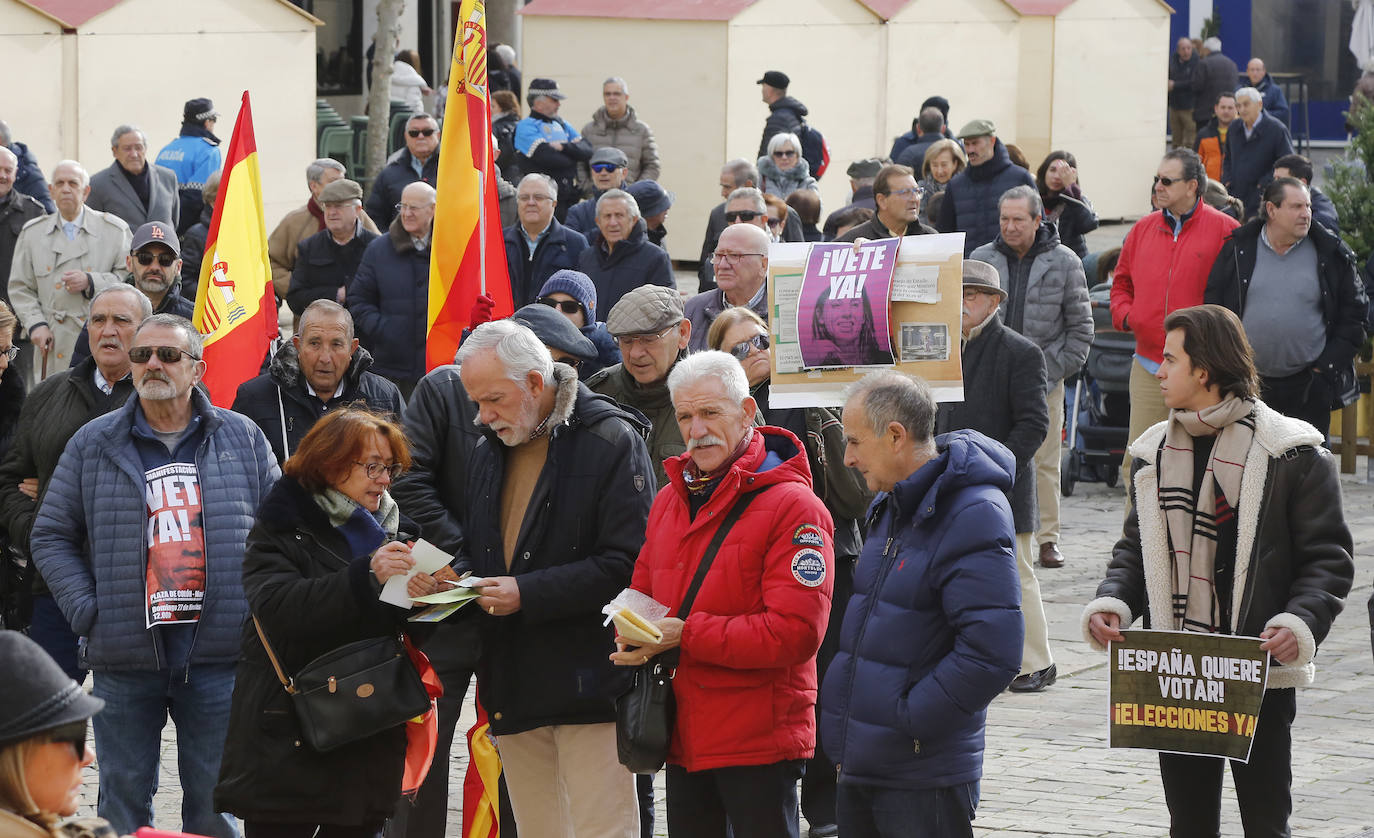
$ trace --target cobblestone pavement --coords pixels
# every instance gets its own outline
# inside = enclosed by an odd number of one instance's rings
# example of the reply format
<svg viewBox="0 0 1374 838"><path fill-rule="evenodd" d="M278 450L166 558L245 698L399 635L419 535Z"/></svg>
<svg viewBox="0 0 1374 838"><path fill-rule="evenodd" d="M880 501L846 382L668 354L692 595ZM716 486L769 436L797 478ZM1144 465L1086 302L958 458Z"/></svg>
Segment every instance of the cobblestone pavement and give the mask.
<svg viewBox="0 0 1374 838"><path fill-rule="evenodd" d="M1062 510L1065 568L1039 571L1059 677L1058 683L1040 694L1004 694L991 705L981 806L975 824L977 836L1165 836L1168 824L1153 752L1111 751L1105 747L1107 699L1104 655L1092 651L1080 640L1079 621L1082 605L1091 599L1120 526L1123 490L1080 482L1074 496L1064 500ZM1294 835L1304 838L1353 838L1374 827L1374 678L1366 607L1374 571L1374 488L1348 475L1343 481L1346 514L1356 538L1356 587L1319 654L1317 684L1299 692L1294 738ZM178 829L180 804L173 727L168 724L164 738L161 790L154 801L159 828ZM452 797L449 836L461 835L459 790L466 765L466 747L457 743L450 768ZM1228 778L1223 803L1224 836L1242 835ZM97 779L91 770L85 787L83 814L93 814ZM666 835L660 774L656 834ZM459 728L465 731L472 721L470 702Z"/></svg>

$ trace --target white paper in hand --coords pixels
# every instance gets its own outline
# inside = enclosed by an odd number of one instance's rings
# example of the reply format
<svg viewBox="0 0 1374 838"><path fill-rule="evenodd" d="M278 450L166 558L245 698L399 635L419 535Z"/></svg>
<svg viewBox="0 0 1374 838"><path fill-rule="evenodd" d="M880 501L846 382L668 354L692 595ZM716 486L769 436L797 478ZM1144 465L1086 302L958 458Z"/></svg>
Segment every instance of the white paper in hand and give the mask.
<svg viewBox="0 0 1374 838"><path fill-rule="evenodd" d="M407 585L410 578L419 572L432 574L453 561L454 557L441 550L430 543L421 539L414 544L411 555L415 563L407 572L390 577L384 584L379 599L384 602L404 608L412 607L413 603L407 592Z"/></svg>

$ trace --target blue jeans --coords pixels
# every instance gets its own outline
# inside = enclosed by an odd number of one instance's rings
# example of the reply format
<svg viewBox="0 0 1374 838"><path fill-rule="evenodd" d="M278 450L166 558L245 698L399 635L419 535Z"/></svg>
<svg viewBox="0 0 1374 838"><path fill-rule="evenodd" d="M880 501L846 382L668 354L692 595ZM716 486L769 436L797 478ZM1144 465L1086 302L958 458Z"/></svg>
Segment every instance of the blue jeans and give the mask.
<svg viewBox="0 0 1374 838"><path fill-rule="evenodd" d="M216 838L239 838L234 817L213 811L212 794L217 782L228 723L235 670L234 664L180 666L153 671L96 671L93 694L106 702L104 710L93 718L99 777L98 813L121 835L129 835L142 826L152 826L152 801L158 785L162 730L169 713L176 727L178 769L183 792L181 831Z"/></svg>
<svg viewBox="0 0 1374 838"><path fill-rule="evenodd" d="M79 664L78 653L79 638L74 633L51 594L33 596L33 610L29 632L30 638L40 645L58 664L67 676L83 685L88 672Z"/></svg>
<svg viewBox="0 0 1374 838"><path fill-rule="evenodd" d="M921 836L925 838L973 838L971 823L979 794L978 782L972 782L951 787L915 790L890 788L842 783L838 786L837 812L840 834L847 838L898 838L902 836Z"/></svg>

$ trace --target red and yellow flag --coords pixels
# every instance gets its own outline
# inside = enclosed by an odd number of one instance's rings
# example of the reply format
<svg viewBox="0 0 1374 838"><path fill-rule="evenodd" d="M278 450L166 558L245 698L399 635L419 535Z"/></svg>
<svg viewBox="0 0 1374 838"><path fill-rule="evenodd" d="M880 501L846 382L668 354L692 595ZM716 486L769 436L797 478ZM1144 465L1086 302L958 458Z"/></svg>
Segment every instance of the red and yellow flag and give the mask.
<svg viewBox="0 0 1374 838"><path fill-rule="evenodd" d="M278 334L277 314L269 264L259 168L248 92L245 91L230 143L204 253L193 317L194 327L204 336L206 369L204 380L213 404L228 408L232 403L239 385L258 375L270 341Z"/></svg>
<svg viewBox="0 0 1374 838"><path fill-rule="evenodd" d="M489 732L489 721L480 701L480 684L475 699L477 719L468 732L469 762L465 775L463 791L463 838L500 838L500 824L499 785L502 772L500 758Z"/></svg>
<svg viewBox="0 0 1374 838"><path fill-rule="evenodd" d="M467 327L471 309L478 295L485 292L495 300L493 319L502 318L514 313L502 235L492 148L489 93L486 60L487 41L484 0L463 0L455 39L436 187L437 200L433 231L428 308L426 365L429 370L452 363L463 329Z"/></svg>

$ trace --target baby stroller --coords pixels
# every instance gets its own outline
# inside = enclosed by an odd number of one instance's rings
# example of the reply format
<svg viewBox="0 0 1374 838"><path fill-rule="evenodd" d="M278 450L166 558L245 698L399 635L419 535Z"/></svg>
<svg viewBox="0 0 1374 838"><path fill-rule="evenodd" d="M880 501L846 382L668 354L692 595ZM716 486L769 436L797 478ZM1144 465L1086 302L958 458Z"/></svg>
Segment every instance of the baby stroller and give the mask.
<svg viewBox="0 0 1374 838"><path fill-rule="evenodd" d="M1129 379L1135 348L1134 335L1113 330L1110 312L1110 282L1095 285L1089 293L1094 319L1095 337L1083 370L1066 383L1067 444L1061 456L1060 489L1063 496L1070 497L1079 481L1104 481L1110 488L1117 485L1129 434Z"/></svg>

